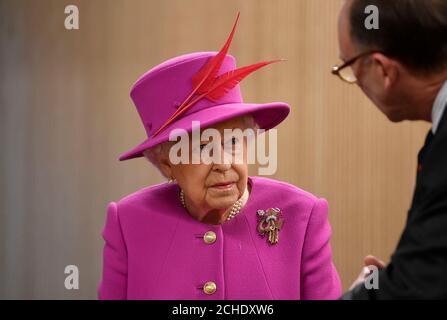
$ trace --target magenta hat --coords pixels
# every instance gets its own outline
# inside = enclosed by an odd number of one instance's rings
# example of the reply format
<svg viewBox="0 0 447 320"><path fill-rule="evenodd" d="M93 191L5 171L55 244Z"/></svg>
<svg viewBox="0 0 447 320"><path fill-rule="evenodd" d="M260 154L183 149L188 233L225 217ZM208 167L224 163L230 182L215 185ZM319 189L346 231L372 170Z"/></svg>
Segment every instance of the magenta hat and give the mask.
<svg viewBox="0 0 447 320"><path fill-rule="evenodd" d="M169 140L169 133L175 129L183 129L191 133L193 126L193 121L199 121L202 129L229 119L251 114L259 127L266 130L273 128L285 119L289 113L290 108L286 103L278 102L260 104L244 103L242 98L239 84L240 80L250 73L271 62L262 63L243 68L236 69L236 61L234 57L226 54L237 22L237 19L232 32L225 46L220 52L199 52L180 56L169 60L153 68L144 74L133 86L130 95L136 107L147 134L147 139L136 147L126 152L119 157L121 161L143 156L143 151ZM176 112L180 114L173 117ZM214 75L211 69L215 70ZM211 76L215 77L210 81ZM200 77L201 72L204 77Z"/></svg>

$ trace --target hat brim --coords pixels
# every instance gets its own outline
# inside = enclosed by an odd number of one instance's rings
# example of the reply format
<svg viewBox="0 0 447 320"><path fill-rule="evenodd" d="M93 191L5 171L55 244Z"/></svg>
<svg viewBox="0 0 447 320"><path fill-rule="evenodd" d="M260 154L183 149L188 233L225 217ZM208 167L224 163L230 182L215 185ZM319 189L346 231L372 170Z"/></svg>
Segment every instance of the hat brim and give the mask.
<svg viewBox="0 0 447 320"><path fill-rule="evenodd" d="M272 102L274 103L260 104L237 103L218 105L213 106L188 115L169 126L155 137L150 137L134 148L120 155L119 160L122 161L142 157L145 150L167 141L169 141L169 133L175 129L182 129L191 132L193 128L193 121L200 121L200 127L204 129L220 122L233 118L251 114L260 129L268 130L274 128L286 118L290 112L290 108L288 104L281 102Z"/></svg>

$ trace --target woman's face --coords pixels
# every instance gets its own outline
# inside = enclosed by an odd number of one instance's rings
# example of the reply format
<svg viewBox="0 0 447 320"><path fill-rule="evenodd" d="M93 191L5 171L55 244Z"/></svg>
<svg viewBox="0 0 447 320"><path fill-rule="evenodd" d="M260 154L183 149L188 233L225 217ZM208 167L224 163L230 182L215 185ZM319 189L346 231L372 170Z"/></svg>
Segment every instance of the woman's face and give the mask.
<svg viewBox="0 0 447 320"><path fill-rule="evenodd" d="M221 145L213 144L214 148L221 147L221 160L207 164L200 162L200 164L170 164L171 177L176 179L180 187L184 192L188 210L197 220L209 223L221 223L224 214L243 194L247 186L248 172L247 159L246 155L247 147L246 138L239 139L231 137L225 142L224 129L239 129L244 130L243 119L239 118L235 118L224 122L218 123L212 127L220 133ZM201 140L199 150L191 149L191 154L200 152L206 148L211 146L210 141L205 141ZM235 161L237 151L242 152L241 161ZM224 149L227 151L232 149L233 151L227 152L227 157L224 161Z"/></svg>

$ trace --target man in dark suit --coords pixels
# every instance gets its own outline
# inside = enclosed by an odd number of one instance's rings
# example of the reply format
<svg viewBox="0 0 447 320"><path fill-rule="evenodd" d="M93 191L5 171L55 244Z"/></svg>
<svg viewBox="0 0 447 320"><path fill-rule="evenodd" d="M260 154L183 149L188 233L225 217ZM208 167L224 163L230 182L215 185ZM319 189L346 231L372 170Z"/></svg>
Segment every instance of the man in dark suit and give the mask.
<svg viewBox="0 0 447 320"><path fill-rule="evenodd" d="M363 282L365 275L361 275L356 284L341 299L447 299L447 113L446 109L447 99L447 0L346 0L339 17L339 35L340 57L345 63L333 67L333 73L348 82L357 84L381 111L393 122L408 120L423 120L432 122L432 127L428 134L424 145L418 156L416 188L404 231L387 267L374 257L366 257L365 264L374 264L381 269L379 273L378 289L367 289Z"/></svg>

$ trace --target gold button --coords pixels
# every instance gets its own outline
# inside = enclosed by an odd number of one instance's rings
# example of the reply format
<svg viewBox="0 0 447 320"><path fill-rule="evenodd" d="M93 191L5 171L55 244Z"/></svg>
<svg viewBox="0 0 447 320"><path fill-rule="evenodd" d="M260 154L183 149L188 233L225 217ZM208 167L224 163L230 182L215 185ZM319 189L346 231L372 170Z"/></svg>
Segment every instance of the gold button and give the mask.
<svg viewBox="0 0 447 320"><path fill-rule="evenodd" d="M215 283L211 281L204 284L206 285L203 286L203 290L205 294L210 295L215 293L217 289L217 287Z"/></svg>
<svg viewBox="0 0 447 320"><path fill-rule="evenodd" d="M212 231L209 231L205 233L203 238L205 243L207 244L211 244L215 242L217 238L216 233Z"/></svg>

